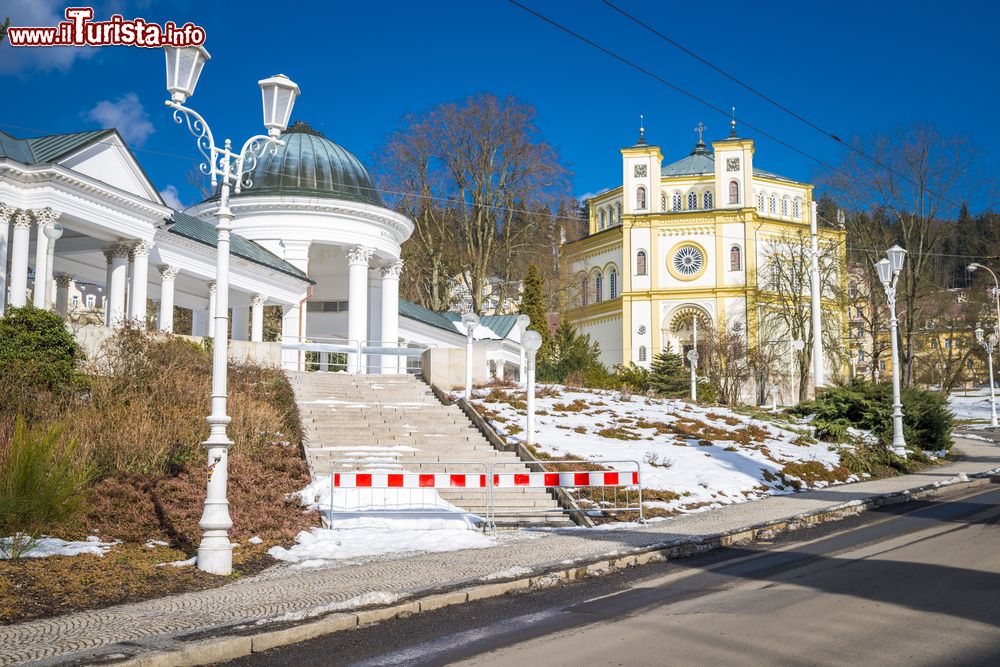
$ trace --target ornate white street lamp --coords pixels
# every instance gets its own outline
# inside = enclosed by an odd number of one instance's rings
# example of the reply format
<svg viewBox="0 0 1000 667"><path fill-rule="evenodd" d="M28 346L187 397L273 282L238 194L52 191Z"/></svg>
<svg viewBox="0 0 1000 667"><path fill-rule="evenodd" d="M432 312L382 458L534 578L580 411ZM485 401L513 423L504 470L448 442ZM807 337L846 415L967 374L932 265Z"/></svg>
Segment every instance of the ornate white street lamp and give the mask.
<svg viewBox="0 0 1000 667"><path fill-rule="evenodd" d="M231 420L227 413L228 296L230 237L234 215L229 209L230 187L239 194L247 173L252 171L258 159L269 146L272 151L284 143L278 138L287 125L299 87L284 76L280 75L259 81L263 102L263 118L268 134L253 136L245 142L239 152L233 152L228 138L220 149L205 119L184 104L194 93L201 71L211 55L202 47L165 47L167 86L172 98L164 103L173 110L176 123L186 122L205 161L200 166L202 172L210 177L213 189L219 186L219 206L215 213L217 234L217 265L212 378L211 413L207 420L210 425L210 435L203 445L207 450L209 475L204 511L199 524L203 531L203 538L198 550L197 562L199 569L213 574L228 575L232 573L232 546L227 533L232 524L228 509L227 491L228 473L228 451L232 444L227 434L227 427Z"/></svg>
<svg viewBox="0 0 1000 667"><path fill-rule="evenodd" d="M887 251L887 257L874 264L886 294L890 315L890 330L892 357L893 414L893 431L892 450L899 456L906 457L905 440L903 430L903 414L900 389L900 376L898 342L898 323L896 309L896 291L900 274L905 260L906 251L897 245L895 245Z"/></svg>
<svg viewBox="0 0 1000 667"><path fill-rule="evenodd" d="M813 340L813 374L814 388L817 390L825 384L825 375L822 340L821 313L821 286L819 265L818 224L817 201L812 201L811 206L810 222L811 226L811 247L810 251L811 259L810 274L811 288L811 320Z"/></svg>
<svg viewBox="0 0 1000 667"><path fill-rule="evenodd" d="M533 445L535 432L534 422L535 414L535 369L536 355L542 344L542 337L537 331L529 330L522 335L521 344L526 356L527 379L526 384L527 407L526 424L526 440L528 445Z"/></svg>
<svg viewBox="0 0 1000 667"><path fill-rule="evenodd" d="M997 337L996 333L991 333L987 336L984 336L984 332L981 326L977 326L975 330L975 335L976 339L987 353L988 359L991 412L991 427L998 427L993 365L993 353L996 347L997 341Z"/></svg>
<svg viewBox="0 0 1000 667"><path fill-rule="evenodd" d="M697 349L697 313L692 317L692 349L688 352L686 356L689 362L690 370L690 395L692 403L697 401L697 378L696 374L699 355Z"/></svg>
<svg viewBox="0 0 1000 667"><path fill-rule="evenodd" d="M467 336L466 372L465 389L465 395L466 401L472 401L472 382L473 350L474 332L480 322L479 316L474 311L470 311L462 316L462 323L466 326Z"/></svg>
<svg viewBox="0 0 1000 667"><path fill-rule="evenodd" d="M520 349L519 382L523 388L526 386L526 363L525 352L523 344ZM516 325L518 328L519 336L522 338L531 322L529 316L525 314L520 314L516 319Z"/></svg>
<svg viewBox="0 0 1000 667"><path fill-rule="evenodd" d="M996 330L998 335L1000 335L1000 282L995 272L988 267L979 263L974 262L968 265L968 270L971 272L979 268L986 270L993 277L995 284L993 290L997 319L997 326Z"/></svg>

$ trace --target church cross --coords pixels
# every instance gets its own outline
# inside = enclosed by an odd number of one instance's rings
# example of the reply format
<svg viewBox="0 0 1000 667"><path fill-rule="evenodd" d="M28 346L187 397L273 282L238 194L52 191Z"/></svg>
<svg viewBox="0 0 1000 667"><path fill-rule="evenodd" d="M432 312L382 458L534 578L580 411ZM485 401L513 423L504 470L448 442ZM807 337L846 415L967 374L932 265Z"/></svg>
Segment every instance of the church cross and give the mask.
<svg viewBox="0 0 1000 667"><path fill-rule="evenodd" d="M693 130L699 133L699 143L703 143L703 138L702 136L704 131L708 129L700 120L698 126Z"/></svg>

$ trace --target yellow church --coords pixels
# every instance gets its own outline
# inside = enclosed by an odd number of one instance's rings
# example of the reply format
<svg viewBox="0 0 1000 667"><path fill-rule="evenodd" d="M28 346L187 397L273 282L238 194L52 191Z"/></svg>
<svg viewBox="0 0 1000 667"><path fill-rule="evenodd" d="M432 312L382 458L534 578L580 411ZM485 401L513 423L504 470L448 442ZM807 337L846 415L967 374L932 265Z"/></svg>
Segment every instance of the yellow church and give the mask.
<svg viewBox="0 0 1000 667"><path fill-rule="evenodd" d="M607 367L630 362L646 367L666 343L675 351L689 351L697 326L699 336L722 327L745 337L748 344L784 345L790 354L795 332L771 330L763 334L757 318L766 300L770 268L777 270L774 247L777 240L810 235L810 216L815 214L812 186L755 167L755 141L737 136L734 120L729 137L706 146L701 122L697 126L698 141L689 155L664 166L660 147L646 143L643 129L637 144L622 149L622 185L601 192L586 201L589 218L586 236L563 245L563 272L569 286L564 312L571 324L600 344L601 360ZM825 226L818 231L821 244L835 251L834 271L842 271L844 230ZM843 320L834 307L834 322L825 313L823 327L830 330L832 342L839 341ZM827 304L835 300L832 294L823 294ZM837 357L836 350L828 350L823 356ZM834 368L835 360L829 358L827 368Z"/></svg>

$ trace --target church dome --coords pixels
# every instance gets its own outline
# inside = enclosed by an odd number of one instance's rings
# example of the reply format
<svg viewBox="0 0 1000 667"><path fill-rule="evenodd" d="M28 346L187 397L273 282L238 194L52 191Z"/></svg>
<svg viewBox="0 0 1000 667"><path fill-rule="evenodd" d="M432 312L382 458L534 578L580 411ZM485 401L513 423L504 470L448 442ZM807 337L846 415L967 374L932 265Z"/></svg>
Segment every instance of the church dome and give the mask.
<svg viewBox="0 0 1000 667"><path fill-rule="evenodd" d="M241 196L256 195L298 195L333 198L353 201L384 207L384 203L364 165L351 153L302 121L297 121L280 136L286 145L277 147L276 151L266 148L247 178L251 184L243 186Z"/></svg>

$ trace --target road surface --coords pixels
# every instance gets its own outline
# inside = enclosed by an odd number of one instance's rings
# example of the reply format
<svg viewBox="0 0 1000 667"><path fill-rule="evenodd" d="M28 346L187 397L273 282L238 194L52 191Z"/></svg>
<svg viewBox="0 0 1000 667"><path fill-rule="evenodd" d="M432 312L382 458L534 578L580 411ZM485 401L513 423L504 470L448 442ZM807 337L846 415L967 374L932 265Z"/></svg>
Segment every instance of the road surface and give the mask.
<svg viewBox="0 0 1000 667"><path fill-rule="evenodd" d="M1000 665L1000 488L992 487L935 501L911 503L779 537L774 543L719 550L704 556L634 569L617 575L453 607L341 633L233 661L233 665L426 665L455 664L533 667L543 665L867 665Z"/></svg>

